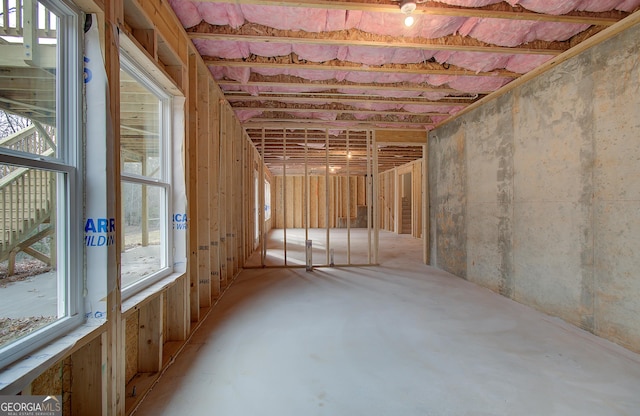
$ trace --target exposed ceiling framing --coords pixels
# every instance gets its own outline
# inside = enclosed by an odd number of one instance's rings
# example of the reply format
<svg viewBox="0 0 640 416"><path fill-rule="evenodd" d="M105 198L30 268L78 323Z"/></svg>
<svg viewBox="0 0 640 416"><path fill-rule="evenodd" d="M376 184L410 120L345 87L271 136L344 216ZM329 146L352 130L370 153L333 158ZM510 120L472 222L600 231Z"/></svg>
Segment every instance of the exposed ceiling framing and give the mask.
<svg viewBox="0 0 640 416"><path fill-rule="evenodd" d="M427 132L471 105L624 18L640 6L640 0L623 1L559 0L462 0L416 1L415 25L407 29L397 0L279 0L171 0L171 5L256 146L261 150L264 135L264 158L271 170L280 171L285 163L291 170L304 163L305 151L308 164L320 163L324 152L317 141L330 141L329 156L339 149L345 159L347 132L352 147L366 136L366 131L400 130L414 133L408 142L425 143ZM421 157L421 147L395 144L378 149L381 170ZM350 168L359 169L354 154ZM304 137L316 147L305 146Z"/></svg>

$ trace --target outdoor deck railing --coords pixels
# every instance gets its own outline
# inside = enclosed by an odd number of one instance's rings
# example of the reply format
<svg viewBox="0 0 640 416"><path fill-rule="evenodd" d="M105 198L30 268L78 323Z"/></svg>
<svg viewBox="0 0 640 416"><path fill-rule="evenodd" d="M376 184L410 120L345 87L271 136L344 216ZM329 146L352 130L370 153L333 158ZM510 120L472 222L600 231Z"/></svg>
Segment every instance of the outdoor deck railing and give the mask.
<svg viewBox="0 0 640 416"><path fill-rule="evenodd" d="M51 224L52 209L54 205L56 188L56 178L55 173L49 171L16 166L2 165L0 169L0 261L10 260L9 269L13 270L16 252L24 251L50 264L50 258L32 249L31 246L53 232ZM55 151L55 145L43 127L32 124L22 130L0 140L0 147L47 156L52 156ZM41 227L48 223L50 227Z"/></svg>

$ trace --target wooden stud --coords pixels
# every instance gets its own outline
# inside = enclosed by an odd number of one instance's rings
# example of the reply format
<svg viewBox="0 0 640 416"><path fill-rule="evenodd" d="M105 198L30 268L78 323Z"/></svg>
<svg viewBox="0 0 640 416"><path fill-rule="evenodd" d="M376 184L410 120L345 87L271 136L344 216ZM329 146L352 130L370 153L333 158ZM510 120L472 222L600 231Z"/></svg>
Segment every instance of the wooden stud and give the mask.
<svg viewBox="0 0 640 416"><path fill-rule="evenodd" d="M349 134L350 132L347 128L346 133L346 155L345 153L346 161L346 213L347 235L347 264L351 264L351 219L352 215L351 208L351 192L352 190L351 186L350 167L350 160L351 156L350 151Z"/></svg>
<svg viewBox="0 0 640 416"><path fill-rule="evenodd" d="M192 52L189 56L188 67L189 79L186 118L186 142L186 157L187 201L197 201L198 196L197 177L197 136L198 132L197 117L197 99L198 83L197 70L198 62L196 53ZM200 303L198 273L198 240L197 225L198 210L197 203L188 203L187 207L189 223L187 235L188 241L188 256L187 273L189 277L190 297L190 322L198 322L200 318Z"/></svg>
<svg viewBox="0 0 640 416"><path fill-rule="evenodd" d="M259 156L259 209L259 217L260 225L259 229L260 231L259 240L261 252L261 266L265 267L266 247L266 216L265 209L266 205L265 184L264 146L265 146L265 130L262 128L261 145ZM273 217L273 208L272 210L272 219Z"/></svg>
<svg viewBox="0 0 640 416"><path fill-rule="evenodd" d="M220 108L220 137L219 160L218 193L219 197L218 204L219 228L219 245L220 275L221 287L226 287L228 283L227 262L226 263L227 251L227 242L226 238L227 228L227 217L228 213L226 188L227 168L227 150L230 134L228 127L228 119L225 107L221 103Z"/></svg>
<svg viewBox="0 0 640 416"><path fill-rule="evenodd" d="M197 126L198 130L197 139L197 218L197 225L194 230L197 234L198 253L197 258L199 297L199 308L208 308L211 304L211 280L210 257L210 205L211 201L210 197L209 172L210 168L209 153L210 136L209 131L210 124L209 119L209 79L210 73L204 65L197 65Z"/></svg>
<svg viewBox="0 0 640 416"><path fill-rule="evenodd" d="M329 160L329 130L325 128L325 196L324 200L325 204L325 216L326 238L326 264L330 265L330 226L331 228L330 218L331 214L330 209L330 196L331 194L329 176L330 169Z"/></svg>
<svg viewBox="0 0 640 416"><path fill-rule="evenodd" d="M370 147L372 149L373 157L372 164L371 184L367 188L368 192L372 194L372 200L378 200L378 154L376 150L377 148L377 137L376 132L369 132L372 143ZM379 225L377 221L374 224L373 258L373 264L379 264ZM377 219L378 213L375 205L371 204L368 206L372 206L372 217Z"/></svg>
<svg viewBox="0 0 640 416"><path fill-rule="evenodd" d="M304 134L304 186L303 199L304 213L303 218L305 233L305 245L307 240L309 240L310 213L309 177L308 166L308 136L307 129L305 129Z"/></svg>
<svg viewBox="0 0 640 416"><path fill-rule="evenodd" d="M284 220L283 233L283 251L284 265L287 266L287 229L289 226L287 212L287 177L286 173L287 161L286 163L287 156L286 129L283 132L283 184L282 195L283 201L282 203Z"/></svg>
<svg viewBox="0 0 640 416"><path fill-rule="evenodd" d="M234 164L233 159L233 151L235 139L235 120L232 116L232 111L226 103L224 107L227 120L227 128L229 131L225 157L226 161L225 181L226 207L227 214L226 239L226 257L227 283L230 284L235 274L233 262L233 258L235 250L235 239L233 238L234 226L234 217L235 211L233 195Z"/></svg>
<svg viewBox="0 0 640 416"><path fill-rule="evenodd" d="M372 163L375 147L372 146L370 132L366 131L366 138L367 180L367 226L367 262L372 263L372 238L371 234L372 230L372 223L375 217L371 217L373 213L371 209L373 202L370 190L372 185L371 179L373 174Z"/></svg>
<svg viewBox="0 0 640 416"><path fill-rule="evenodd" d="M318 212L320 203L320 195L318 186L320 181L318 176L310 176L309 179L309 228L319 228L318 216Z"/></svg>
<svg viewBox="0 0 640 416"><path fill-rule="evenodd" d="M121 262L120 255L123 245L122 239L116 239L115 246L109 247L108 256L107 277L111 283L107 295L107 344L106 363L107 383L105 387L107 399L107 414L116 415L124 415L125 411L124 348L123 329L121 311ZM121 195L120 171L120 116L119 112L120 96L120 64L119 31L124 25L124 11L122 2L112 0L105 3L105 64L109 88L109 109L111 116L111 129L112 135L107 135L106 154L108 170L107 191L108 195ZM123 223L121 197L109 199L107 210L107 217L116 219L116 228L121 230Z"/></svg>
<svg viewBox="0 0 640 416"><path fill-rule="evenodd" d="M219 297L221 293L220 270L220 255L219 251L220 237L220 220L219 197L218 189L220 177L219 167L220 159L220 97L212 80L210 78L209 83L210 96L209 107L209 130L210 134L209 161L210 167L209 171L210 179L209 185L210 205L210 267L211 289L211 297L215 298Z"/></svg>
<svg viewBox="0 0 640 416"><path fill-rule="evenodd" d="M423 217L422 226L423 252L423 261L426 265L430 263L429 255L430 247L430 231L429 227L430 223L429 202L429 188L428 165L428 145L424 144L423 147L422 180L422 219Z"/></svg>

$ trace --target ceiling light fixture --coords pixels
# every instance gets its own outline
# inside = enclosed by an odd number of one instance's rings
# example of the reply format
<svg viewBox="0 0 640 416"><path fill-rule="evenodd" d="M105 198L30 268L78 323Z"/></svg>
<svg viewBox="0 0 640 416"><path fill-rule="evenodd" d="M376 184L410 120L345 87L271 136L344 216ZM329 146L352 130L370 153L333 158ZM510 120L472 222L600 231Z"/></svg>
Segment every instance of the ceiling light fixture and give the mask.
<svg viewBox="0 0 640 416"><path fill-rule="evenodd" d="M413 16L410 15L406 17L404 22L405 24L405 26L409 27L413 25L414 21L414 20Z"/></svg>
<svg viewBox="0 0 640 416"><path fill-rule="evenodd" d="M412 0L401 0L400 5L400 9L403 14L407 15L405 18L404 22L407 27L408 27L412 26L414 22L414 17L410 15L416 8L416 2Z"/></svg>

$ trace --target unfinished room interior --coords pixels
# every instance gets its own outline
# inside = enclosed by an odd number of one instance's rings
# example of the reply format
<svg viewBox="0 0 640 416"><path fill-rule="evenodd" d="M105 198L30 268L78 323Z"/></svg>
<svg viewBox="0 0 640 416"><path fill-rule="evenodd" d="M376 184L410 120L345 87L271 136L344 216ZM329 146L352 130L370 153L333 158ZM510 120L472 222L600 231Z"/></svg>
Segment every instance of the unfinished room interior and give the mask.
<svg viewBox="0 0 640 416"><path fill-rule="evenodd" d="M332 415L484 415L640 415L640 0L0 0L0 359L0 402L55 400L57 415Z"/></svg>

